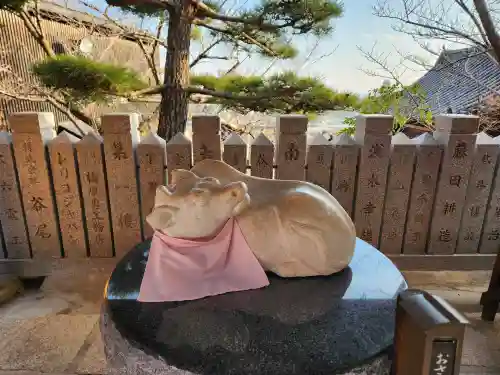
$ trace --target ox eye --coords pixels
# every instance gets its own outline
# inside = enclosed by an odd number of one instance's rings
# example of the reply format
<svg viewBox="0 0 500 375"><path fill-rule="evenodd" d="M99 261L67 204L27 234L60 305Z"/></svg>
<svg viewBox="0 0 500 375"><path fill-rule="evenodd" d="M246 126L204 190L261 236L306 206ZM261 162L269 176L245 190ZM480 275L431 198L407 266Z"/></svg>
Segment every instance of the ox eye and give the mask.
<svg viewBox="0 0 500 375"><path fill-rule="evenodd" d="M238 195L236 191L232 191L231 194L232 197L237 197L237 195Z"/></svg>

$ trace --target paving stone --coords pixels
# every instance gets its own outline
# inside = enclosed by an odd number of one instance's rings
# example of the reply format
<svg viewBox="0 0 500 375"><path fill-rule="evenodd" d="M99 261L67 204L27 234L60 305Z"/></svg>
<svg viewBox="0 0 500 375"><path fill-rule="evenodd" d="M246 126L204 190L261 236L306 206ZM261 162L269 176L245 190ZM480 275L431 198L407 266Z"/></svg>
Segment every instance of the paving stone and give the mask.
<svg viewBox="0 0 500 375"><path fill-rule="evenodd" d="M424 290L435 285L435 289L443 289L460 287L462 289L475 289L483 291L488 284L491 277L491 271L476 271L472 272L456 271L444 271L440 272L422 271L402 271L403 274L411 287L420 287Z"/></svg>
<svg viewBox="0 0 500 375"><path fill-rule="evenodd" d="M12 340L20 335L25 331L28 332L33 329L34 323L33 321L29 321L12 319L11 320L5 321L0 321L0 353L4 353L4 347L11 344L10 343Z"/></svg>
<svg viewBox="0 0 500 375"><path fill-rule="evenodd" d="M494 339L472 328L467 328L465 336L465 341L463 351L462 364L471 366L500 367L500 348L497 342L498 338Z"/></svg>
<svg viewBox="0 0 500 375"><path fill-rule="evenodd" d="M74 359L83 343L98 320L98 314L92 315L53 315L27 321L27 325L32 324L31 328L22 325L23 329L15 329L13 333L8 332L9 340L0 350L0 370L28 370L46 372L63 372Z"/></svg>
<svg viewBox="0 0 500 375"><path fill-rule="evenodd" d="M495 374L496 375L500 374L500 368L495 368L480 366L461 366L460 373L460 375L491 375Z"/></svg>
<svg viewBox="0 0 500 375"><path fill-rule="evenodd" d="M0 324L6 321L15 320L30 319L40 317L51 314L56 314L66 310L71 306L64 298L51 295L46 295L41 292L36 292L34 293L28 293L17 298L0 308Z"/></svg>
<svg viewBox="0 0 500 375"><path fill-rule="evenodd" d="M90 346L81 359L77 361L77 368L76 372L79 374L104 374L106 371L106 362L104 354L104 349L102 340L98 330L95 330L97 334L93 335L92 342Z"/></svg>

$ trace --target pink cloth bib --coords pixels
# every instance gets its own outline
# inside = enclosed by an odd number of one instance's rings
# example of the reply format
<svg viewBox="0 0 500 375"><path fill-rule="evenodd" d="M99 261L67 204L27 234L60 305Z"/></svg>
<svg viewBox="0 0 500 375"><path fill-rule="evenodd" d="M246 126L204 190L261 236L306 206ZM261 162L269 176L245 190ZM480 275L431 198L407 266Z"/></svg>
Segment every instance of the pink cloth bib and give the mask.
<svg viewBox="0 0 500 375"><path fill-rule="evenodd" d="M140 289L138 301L143 302L160 302L193 300L205 297L227 293L261 288L270 284L265 272L250 249L235 219L230 219L223 228L214 238L207 240L191 240L174 238L157 231L154 234L149 252L149 256Z"/></svg>

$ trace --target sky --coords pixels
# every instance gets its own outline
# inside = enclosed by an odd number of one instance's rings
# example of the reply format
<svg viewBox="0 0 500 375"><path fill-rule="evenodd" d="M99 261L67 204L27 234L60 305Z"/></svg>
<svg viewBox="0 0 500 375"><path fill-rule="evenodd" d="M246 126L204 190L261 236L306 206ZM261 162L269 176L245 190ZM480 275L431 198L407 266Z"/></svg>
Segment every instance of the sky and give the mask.
<svg viewBox="0 0 500 375"><path fill-rule="evenodd" d="M377 0L344 0L344 16L334 21L335 29L331 36L323 38L318 45L313 37L306 37L294 38L293 44L301 52L296 59L276 62L260 57L247 58L236 71L241 74L270 74L286 70L292 70L300 75L319 77L329 86L337 90L365 94L371 89L380 87L385 78L367 75L364 70L375 70L376 66L368 61L360 50L373 51L379 55L388 56L387 64L391 69L395 69L399 78L405 83L413 82L426 72L421 67L413 66L407 69L401 63L401 55L397 51L405 55L409 54L419 56L429 63L433 63L434 56L428 54L408 36L394 31L390 21L379 18L373 14L373 7ZM194 73L217 73L227 70L236 60L225 61L221 60L211 60L195 66ZM260 0L226 0L230 8L250 7ZM190 51L193 59L198 54L202 45L195 43ZM218 55L227 54L227 48L223 47L213 52ZM88 0L98 6L104 4L104 0ZM441 45L433 42L433 49L440 49ZM202 43L209 44L212 39L205 39ZM390 0L397 4L401 0Z"/></svg>
<svg viewBox="0 0 500 375"><path fill-rule="evenodd" d="M291 61L282 61L274 65L269 73L285 70L293 70L302 75L310 75L322 78L326 84L340 91L349 91L364 94L371 89L378 87L383 83L384 78L367 75L366 70L375 70L376 66L366 60L359 48L368 51L373 51L378 55L389 55L387 63L391 69L396 69L404 83L412 83L424 73L421 67L413 66L407 70L400 65L401 57L396 51L420 56L431 63L433 58L408 36L394 31L389 21L381 19L372 14L376 0L344 0L344 6L345 11L343 17L334 21L335 30L331 36L325 39L315 48L312 55L307 59L312 47L316 45L314 39L310 37L299 40L295 40L294 44L301 52L298 58ZM251 74L259 70L266 71L270 60L253 58L246 61L238 72L246 74ZM232 64L226 64L217 60L215 63L205 63L198 67L197 71L217 72ZM192 54L196 54L196 46Z"/></svg>

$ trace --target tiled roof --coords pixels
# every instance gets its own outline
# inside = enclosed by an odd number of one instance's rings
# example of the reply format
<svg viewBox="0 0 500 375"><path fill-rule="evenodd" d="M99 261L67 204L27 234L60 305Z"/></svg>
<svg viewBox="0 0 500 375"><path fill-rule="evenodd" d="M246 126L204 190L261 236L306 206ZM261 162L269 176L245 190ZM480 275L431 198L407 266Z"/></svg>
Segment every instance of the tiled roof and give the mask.
<svg viewBox="0 0 500 375"><path fill-rule="evenodd" d="M450 109L455 113L463 113L474 107L496 91L500 93L500 66L488 52L479 50L475 48L468 48L459 50L445 51L441 54L433 68L420 78L418 82L427 95L427 102L430 106L433 113L445 113Z"/></svg>

